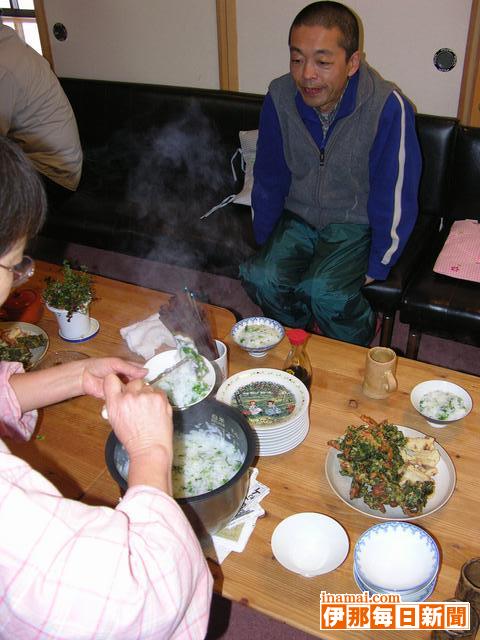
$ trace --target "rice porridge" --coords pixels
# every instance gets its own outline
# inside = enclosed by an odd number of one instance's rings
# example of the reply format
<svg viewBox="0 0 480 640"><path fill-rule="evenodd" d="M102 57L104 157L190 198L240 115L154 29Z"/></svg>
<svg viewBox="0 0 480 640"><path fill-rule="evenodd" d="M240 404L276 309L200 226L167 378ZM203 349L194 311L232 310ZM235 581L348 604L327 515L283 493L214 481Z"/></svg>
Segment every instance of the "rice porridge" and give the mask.
<svg viewBox="0 0 480 640"><path fill-rule="evenodd" d="M421 413L427 417L438 420L454 420L462 418L466 414L467 409L462 398L450 392L437 390L429 392L422 396L419 402L419 406Z"/></svg>
<svg viewBox="0 0 480 640"><path fill-rule="evenodd" d="M280 335L277 329L274 328L265 324L246 324L238 333L235 339L241 345L248 348L256 348L268 346L279 340Z"/></svg>
<svg viewBox="0 0 480 640"><path fill-rule="evenodd" d="M237 472L241 467L245 457L234 444L224 439L217 427L208 424L206 429L199 429L193 430L186 434L174 434L173 441L173 450L174 454L172 472L173 496L177 498L190 497L206 493L226 484ZM129 461L127 452L121 444L115 448L114 460L118 471L124 480L128 480Z"/></svg>

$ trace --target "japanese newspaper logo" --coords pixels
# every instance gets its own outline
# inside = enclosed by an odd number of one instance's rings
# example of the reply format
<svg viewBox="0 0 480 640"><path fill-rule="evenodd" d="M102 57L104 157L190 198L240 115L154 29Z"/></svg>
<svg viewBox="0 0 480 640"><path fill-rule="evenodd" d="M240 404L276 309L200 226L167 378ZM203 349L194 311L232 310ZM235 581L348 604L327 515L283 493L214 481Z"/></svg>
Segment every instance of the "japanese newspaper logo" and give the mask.
<svg viewBox="0 0 480 640"><path fill-rule="evenodd" d="M398 594L374 594L370 596L368 592L349 594L333 594L322 591L320 595L320 630L357 630L432 630L436 629L461 630L470 629L470 604L466 602L402 602Z"/></svg>

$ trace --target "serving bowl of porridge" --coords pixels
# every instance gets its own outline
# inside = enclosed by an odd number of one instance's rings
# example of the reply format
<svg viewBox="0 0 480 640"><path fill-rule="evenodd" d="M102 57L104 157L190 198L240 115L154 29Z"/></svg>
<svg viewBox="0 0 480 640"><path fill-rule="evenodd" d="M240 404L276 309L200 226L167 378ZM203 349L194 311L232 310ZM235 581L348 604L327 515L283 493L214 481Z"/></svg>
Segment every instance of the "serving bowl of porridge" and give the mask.
<svg viewBox="0 0 480 640"><path fill-rule="evenodd" d="M212 398L208 398L173 415L174 430L173 445L174 455L172 473L173 496L181 507L199 537L214 533L224 527L238 511L246 496L249 483L249 471L255 455L256 448L254 436L246 418L238 410ZM128 489L129 454L111 431L107 440L105 450L106 463L110 473L123 493Z"/></svg>

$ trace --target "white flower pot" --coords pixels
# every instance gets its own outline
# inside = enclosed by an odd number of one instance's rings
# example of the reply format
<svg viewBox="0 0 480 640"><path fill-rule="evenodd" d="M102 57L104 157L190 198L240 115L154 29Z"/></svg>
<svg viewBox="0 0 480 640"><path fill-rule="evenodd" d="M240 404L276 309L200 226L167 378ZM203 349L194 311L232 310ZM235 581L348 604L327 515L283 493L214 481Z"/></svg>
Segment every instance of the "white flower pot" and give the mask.
<svg viewBox="0 0 480 640"><path fill-rule="evenodd" d="M89 305L87 304L83 309L73 313L69 319L67 310L54 308L47 304L47 308L56 316L59 326L59 332L61 337L67 340L80 340L88 336L91 332L91 320L89 314Z"/></svg>

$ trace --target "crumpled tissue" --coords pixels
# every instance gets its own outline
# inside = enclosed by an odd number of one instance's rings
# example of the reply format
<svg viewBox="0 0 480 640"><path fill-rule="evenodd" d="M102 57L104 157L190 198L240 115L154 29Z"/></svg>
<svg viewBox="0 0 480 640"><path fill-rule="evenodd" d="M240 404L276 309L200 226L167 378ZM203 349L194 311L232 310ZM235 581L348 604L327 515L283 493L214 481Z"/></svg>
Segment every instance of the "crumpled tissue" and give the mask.
<svg viewBox="0 0 480 640"><path fill-rule="evenodd" d="M154 356L158 348L164 345L176 348L176 343L174 337L162 322L157 313L152 315L129 326L120 329L121 335L126 342L130 350L141 356L146 360Z"/></svg>

